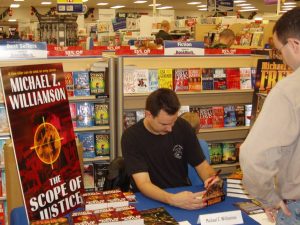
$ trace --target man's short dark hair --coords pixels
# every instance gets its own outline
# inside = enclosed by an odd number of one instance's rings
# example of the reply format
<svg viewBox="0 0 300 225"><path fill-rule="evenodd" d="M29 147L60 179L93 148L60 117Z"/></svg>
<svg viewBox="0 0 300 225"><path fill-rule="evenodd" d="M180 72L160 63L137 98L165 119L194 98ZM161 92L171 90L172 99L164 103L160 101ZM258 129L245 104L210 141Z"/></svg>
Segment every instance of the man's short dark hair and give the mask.
<svg viewBox="0 0 300 225"><path fill-rule="evenodd" d="M220 31L219 37L223 37L227 38L232 37L230 38L235 38L235 34L233 30L229 29L224 29L221 33Z"/></svg>
<svg viewBox="0 0 300 225"><path fill-rule="evenodd" d="M290 38L296 38L300 40L300 7L296 7L291 10L283 14L276 23L273 29L273 33L276 33L278 39L282 44L286 44L289 37Z"/></svg>
<svg viewBox="0 0 300 225"><path fill-rule="evenodd" d="M151 114L155 117L157 116L160 111L161 109L170 115L173 115L179 111L180 105L179 99L174 91L166 88L160 88L149 95L146 101L146 105L145 109L151 112Z"/></svg>

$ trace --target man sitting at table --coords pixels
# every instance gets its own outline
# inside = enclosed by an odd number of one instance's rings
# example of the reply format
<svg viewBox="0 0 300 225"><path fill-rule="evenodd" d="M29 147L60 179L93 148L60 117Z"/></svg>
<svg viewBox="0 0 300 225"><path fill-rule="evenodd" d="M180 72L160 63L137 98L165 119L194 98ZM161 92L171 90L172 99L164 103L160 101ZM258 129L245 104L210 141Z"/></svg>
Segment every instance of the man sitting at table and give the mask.
<svg viewBox="0 0 300 225"><path fill-rule="evenodd" d="M169 89L161 88L151 93L146 100L145 118L124 131L121 142L123 156L125 160L125 166L128 173L132 177L134 182L133 186L148 197L180 208L192 210L201 208L206 206L206 200L200 198L201 192L194 193L187 191L180 192L175 194L170 193L163 189L168 188L191 185L188 175L188 163L195 167L198 174L202 179L206 188L220 179L215 176L215 172L206 160L198 141L196 134L188 122L181 118L178 118L178 112L180 107L180 103L175 92Z"/></svg>

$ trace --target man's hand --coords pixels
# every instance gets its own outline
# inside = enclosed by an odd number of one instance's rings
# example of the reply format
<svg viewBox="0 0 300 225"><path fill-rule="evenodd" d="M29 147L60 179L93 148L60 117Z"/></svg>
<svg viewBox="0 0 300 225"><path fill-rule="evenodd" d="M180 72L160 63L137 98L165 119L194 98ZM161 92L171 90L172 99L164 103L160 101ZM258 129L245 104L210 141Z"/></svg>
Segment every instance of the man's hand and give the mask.
<svg viewBox="0 0 300 225"><path fill-rule="evenodd" d="M270 208L265 208L265 212L270 222L275 223L278 211L278 209L281 209L285 215L289 217L290 216L292 215L286 204L282 201L280 201L278 205L276 207Z"/></svg>
<svg viewBox="0 0 300 225"><path fill-rule="evenodd" d="M218 176L211 176L213 177L209 177L209 178L205 180L204 185L207 190L211 185L212 185L217 182L221 180L220 179Z"/></svg>
<svg viewBox="0 0 300 225"><path fill-rule="evenodd" d="M207 199L202 199L204 192L200 192L194 193L188 191L184 191L172 195L169 200L170 201L169 204L183 209L191 210L200 209L206 206L207 205L206 200Z"/></svg>

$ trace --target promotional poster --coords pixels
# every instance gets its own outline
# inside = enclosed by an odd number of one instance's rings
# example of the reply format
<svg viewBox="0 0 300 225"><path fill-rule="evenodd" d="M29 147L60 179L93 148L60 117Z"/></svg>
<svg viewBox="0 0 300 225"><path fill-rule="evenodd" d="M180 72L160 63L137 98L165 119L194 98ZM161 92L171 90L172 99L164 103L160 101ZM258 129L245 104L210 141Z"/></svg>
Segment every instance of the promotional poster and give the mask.
<svg viewBox="0 0 300 225"><path fill-rule="evenodd" d="M1 67L1 74L5 96L5 103L7 108L10 126L21 184L23 195L24 203L29 221L49 219L63 216L77 208L81 205L81 194L83 191L83 182L81 174L80 166L73 129L63 71L62 64L42 64L40 65L32 65L9 67Z"/></svg>

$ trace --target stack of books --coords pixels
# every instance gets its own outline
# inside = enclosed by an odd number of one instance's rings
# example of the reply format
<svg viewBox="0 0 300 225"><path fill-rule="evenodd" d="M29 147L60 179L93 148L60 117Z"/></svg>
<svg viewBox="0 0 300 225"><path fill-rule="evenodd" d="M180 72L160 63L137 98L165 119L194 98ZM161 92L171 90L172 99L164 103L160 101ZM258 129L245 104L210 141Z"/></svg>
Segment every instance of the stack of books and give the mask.
<svg viewBox="0 0 300 225"><path fill-rule="evenodd" d="M241 170L239 169L238 169L226 178L227 186L226 190L227 192L227 196L232 197L248 199L251 199L248 192L244 189L242 182L243 174Z"/></svg>

